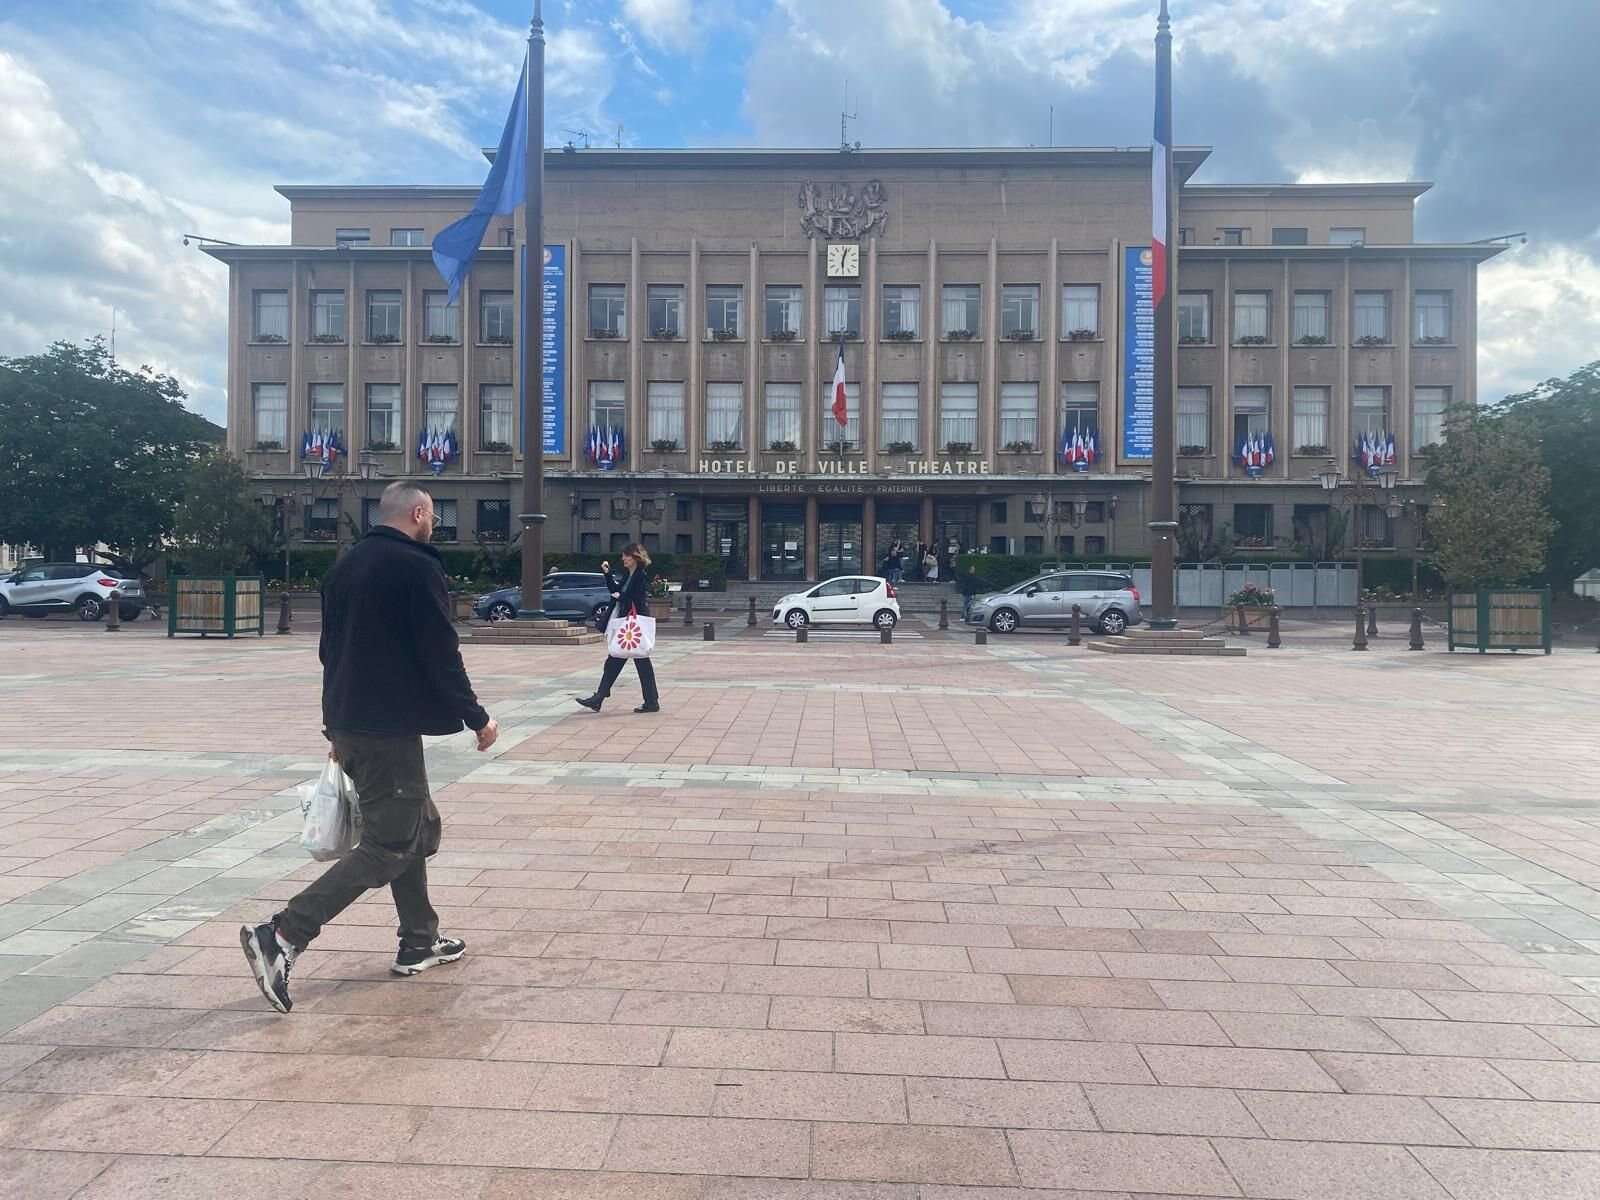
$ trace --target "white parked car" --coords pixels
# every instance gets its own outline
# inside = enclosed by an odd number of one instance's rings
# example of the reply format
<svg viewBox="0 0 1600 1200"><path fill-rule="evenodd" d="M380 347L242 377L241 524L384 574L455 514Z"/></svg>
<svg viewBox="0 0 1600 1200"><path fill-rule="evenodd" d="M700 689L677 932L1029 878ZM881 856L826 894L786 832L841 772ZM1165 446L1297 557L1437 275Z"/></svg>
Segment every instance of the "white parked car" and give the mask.
<svg viewBox="0 0 1600 1200"><path fill-rule="evenodd" d="M806 591L785 595L774 604L772 621L796 630L813 624L868 624L881 629L893 629L900 619L900 611L895 587L884 578L869 576L841 576L818 584Z"/></svg>

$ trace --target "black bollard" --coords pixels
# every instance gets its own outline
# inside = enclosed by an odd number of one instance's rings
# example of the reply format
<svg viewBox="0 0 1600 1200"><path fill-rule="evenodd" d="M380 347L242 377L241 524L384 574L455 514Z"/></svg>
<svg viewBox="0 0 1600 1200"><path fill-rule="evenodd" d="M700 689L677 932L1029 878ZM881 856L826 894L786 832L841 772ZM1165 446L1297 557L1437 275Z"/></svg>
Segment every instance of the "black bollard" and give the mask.
<svg viewBox="0 0 1600 1200"><path fill-rule="evenodd" d="M1368 647L1366 628L1366 614L1364 606L1357 604L1355 618L1355 633L1352 647L1353 651L1366 651Z"/></svg>
<svg viewBox="0 0 1600 1200"><path fill-rule="evenodd" d="M948 605L948 598L940 598L939 611L938 629L943 630L949 630Z"/></svg>
<svg viewBox="0 0 1600 1200"><path fill-rule="evenodd" d="M1422 609L1418 607L1413 609L1410 627L1410 637L1408 649L1415 651L1424 650L1424 643L1422 625Z"/></svg>
<svg viewBox="0 0 1600 1200"><path fill-rule="evenodd" d="M885 645L892 644L892 627L880 627L880 643Z"/></svg>
<svg viewBox="0 0 1600 1200"><path fill-rule="evenodd" d="M685 608L683 620L684 627L690 627L693 623L693 599L692 595L685 595Z"/></svg>
<svg viewBox="0 0 1600 1200"><path fill-rule="evenodd" d="M289 593L286 588L280 595L279 617L276 631L277 635L286 635L291 633L291 606Z"/></svg>
<svg viewBox="0 0 1600 1200"><path fill-rule="evenodd" d="M1249 636L1249 630L1247 613L1244 605L1237 605L1237 623L1240 636Z"/></svg>
<svg viewBox="0 0 1600 1200"><path fill-rule="evenodd" d="M978 628L974 634L974 644L980 646L987 645L988 641L988 631L983 628Z"/></svg>
<svg viewBox="0 0 1600 1200"><path fill-rule="evenodd" d="M1082 640L1081 631L1081 623L1082 613L1079 605L1073 604L1071 611L1071 619L1069 635L1069 645L1074 646L1080 645Z"/></svg>
<svg viewBox="0 0 1600 1200"><path fill-rule="evenodd" d="M1275 604L1269 612L1269 622L1267 648L1272 649L1281 648L1280 609Z"/></svg>
<svg viewBox="0 0 1600 1200"><path fill-rule="evenodd" d="M711 642L716 640L715 633L715 626L714 622L708 621L703 624L703 641Z"/></svg>
<svg viewBox="0 0 1600 1200"><path fill-rule="evenodd" d="M120 632L120 592L113 588L107 599L105 632Z"/></svg>
<svg viewBox="0 0 1600 1200"><path fill-rule="evenodd" d="M1377 604L1375 599L1368 608L1367 624L1366 631L1368 638L1378 636L1378 631L1376 619L1376 612Z"/></svg>
<svg viewBox="0 0 1600 1200"><path fill-rule="evenodd" d="M755 627L757 624L757 604L755 596L749 597L747 621L747 627Z"/></svg>
<svg viewBox="0 0 1600 1200"><path fill-rule="evenodd" d="M808 627L802 625L795 630L795 639L797 643L808 643Z"/></svg>

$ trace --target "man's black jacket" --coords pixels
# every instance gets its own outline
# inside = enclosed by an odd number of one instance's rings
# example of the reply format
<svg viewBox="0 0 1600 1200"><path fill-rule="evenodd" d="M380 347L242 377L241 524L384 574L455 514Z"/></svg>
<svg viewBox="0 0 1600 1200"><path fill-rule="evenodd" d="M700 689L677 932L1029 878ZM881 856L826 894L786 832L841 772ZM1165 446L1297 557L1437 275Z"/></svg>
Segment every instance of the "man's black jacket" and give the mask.
<svg viewBox="0 0 1600 1200"><path fill-rule="evenodd" d="M386 526L377 526L337 561L323 581L320 656L323 666L323 720L328 731L386 735L451 734L465 726L477 732L490 718L478 702L466 673L451 619L446 577L438 551Z"/></svg>

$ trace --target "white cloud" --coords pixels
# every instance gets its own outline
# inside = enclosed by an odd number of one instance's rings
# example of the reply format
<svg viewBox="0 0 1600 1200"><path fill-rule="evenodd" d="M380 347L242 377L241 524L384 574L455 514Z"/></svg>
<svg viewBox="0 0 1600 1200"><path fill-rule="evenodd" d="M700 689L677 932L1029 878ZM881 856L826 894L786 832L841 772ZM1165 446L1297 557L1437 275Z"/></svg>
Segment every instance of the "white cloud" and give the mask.
<svg viewBox="0 0 1600 1200"><path fill-rule="evenodd" d="M634 26L650 41L660 47L678 51L689 50L695 41L697 30L696 20L689 0L622 0L622 17Z"/></svg>
<svg viewBox="0 0 1600 1200"><path fill-rule="evenodd" d="M1479 349L1479 400L1491 403L1553 375L1564 375L1579 366L1600 358L1600 263L1570 245L1530 245L1512 248L1480 268L1478 288Z"/></svg>

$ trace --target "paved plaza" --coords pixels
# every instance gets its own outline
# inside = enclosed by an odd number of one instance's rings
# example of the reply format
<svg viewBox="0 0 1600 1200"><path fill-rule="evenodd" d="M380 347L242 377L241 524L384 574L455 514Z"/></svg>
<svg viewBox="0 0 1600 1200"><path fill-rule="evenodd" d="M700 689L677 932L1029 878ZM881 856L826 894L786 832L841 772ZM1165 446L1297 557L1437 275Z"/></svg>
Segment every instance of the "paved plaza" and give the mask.
<svg viewBox="0 0 1600 1200"><path fill-rule="evenodd" d="M322 870L299 850L296 787L321 767L315 637L169 641L143 621L114 635L70 623L4 621L0 641L0 1196L44 1200L430 1198L441 1200L1123 1200L1189 1196L1308 1200L1594 1200L1600 1190L1600 656L1571 646L1550 657L1409 653L1393 633L1360 655L1332 633L1230 660L1106 657L1049 637L904 636L893 645L818 635L806 646L731 622L715 643L670 639L656 655L666 712L638 717L634 672L598 718L573 705L599 674L598 650L467 645L467 667L505 732L487 756L463 734L429 745L430 772L447 831L430 873L445 930L468 939L467 958L410 980L391 977L395 918L386 894L357 903L295 965L293 1015L269 1012L246 969L236 934Z"/></svg>

